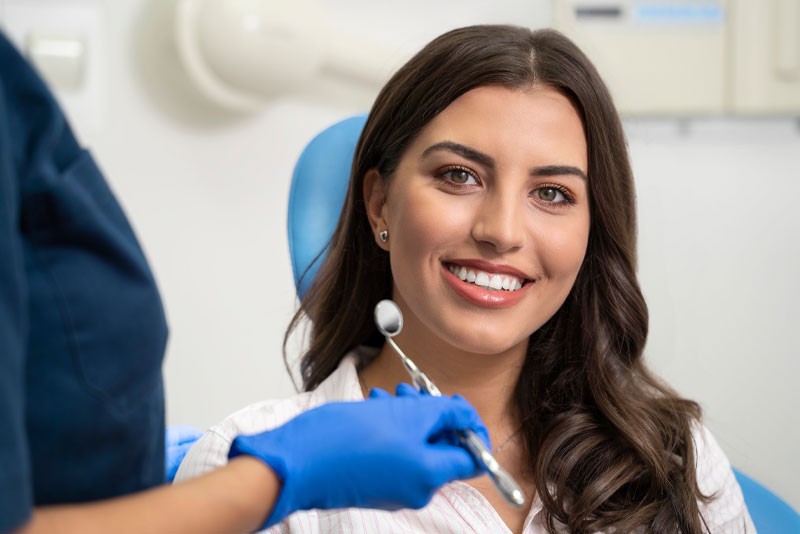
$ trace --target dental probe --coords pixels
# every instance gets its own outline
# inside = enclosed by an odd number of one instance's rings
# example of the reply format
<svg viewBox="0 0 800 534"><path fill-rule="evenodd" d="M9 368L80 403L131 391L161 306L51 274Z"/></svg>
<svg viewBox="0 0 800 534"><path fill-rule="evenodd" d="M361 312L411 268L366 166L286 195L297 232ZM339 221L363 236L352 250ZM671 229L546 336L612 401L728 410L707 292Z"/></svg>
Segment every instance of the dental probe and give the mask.
<svg viewBox="0 0 800 534"><path fill-rule="evenodd" d="M391 338L401 332L403 325L403 319L402 312L393 300L384 299L377 304L374 311L374 317L377 328L384 335L387 342L400 357L414 384L422 391L432 396L441 396L441 392L423 372L403 352ZM503 469L477 434L470 429L455 432L462 445L468 449L475 459L483 465L489 473L495 486L507 502L516 508L521 508L526 500L521 489L508 472Z"/></svg>

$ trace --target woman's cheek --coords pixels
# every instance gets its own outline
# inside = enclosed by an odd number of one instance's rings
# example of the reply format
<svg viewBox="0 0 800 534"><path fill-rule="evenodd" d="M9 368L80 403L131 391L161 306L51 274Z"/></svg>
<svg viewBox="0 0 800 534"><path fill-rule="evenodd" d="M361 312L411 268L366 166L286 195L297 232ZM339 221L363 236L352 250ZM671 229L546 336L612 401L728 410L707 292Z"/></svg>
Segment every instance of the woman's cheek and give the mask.
<svg viewBox="0 0 800 534"><path fill-rule="evenodd" d="M562 220L562 224L554 224L544 228L540 228L537 233L542 266L548 277L560 277L575 276L580 268L584 258L588 241L588 228L581 220L565 226Z"/></svg>

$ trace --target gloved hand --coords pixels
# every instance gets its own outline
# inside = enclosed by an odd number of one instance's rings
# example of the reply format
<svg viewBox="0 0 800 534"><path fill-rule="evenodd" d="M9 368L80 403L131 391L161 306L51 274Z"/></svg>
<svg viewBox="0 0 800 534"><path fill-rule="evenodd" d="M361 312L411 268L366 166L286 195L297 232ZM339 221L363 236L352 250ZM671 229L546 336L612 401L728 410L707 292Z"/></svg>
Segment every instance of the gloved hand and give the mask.
<svg viewBox="0 0 800 534"><path fill-rule="evenodd" d="M166 428L165 445L165 474L166 482L172 482L174 479L181 462L193 444L203 435L202 431L191 426L187 425L174 425Z"/></svg>
<svg viewBox="0 0 800 534"><path fill-rule="evenodd" d="M420 508L427 504L440 486L453 480L479 476L482 470L467 451L458 445L452 431L471 428L488 443L488 433L477 413L463 397L433 397L421 394L409 384L400 384L395 398L382 390L372 389L369 399L362 402L343 402L326 404L301 414L280 427L260 434L237 437L232 444L228 458L244 454L255 456L269 465L283 482L281 492L264 528L273 525L297 510L364 507L394 510L405 507Z"/></svg>

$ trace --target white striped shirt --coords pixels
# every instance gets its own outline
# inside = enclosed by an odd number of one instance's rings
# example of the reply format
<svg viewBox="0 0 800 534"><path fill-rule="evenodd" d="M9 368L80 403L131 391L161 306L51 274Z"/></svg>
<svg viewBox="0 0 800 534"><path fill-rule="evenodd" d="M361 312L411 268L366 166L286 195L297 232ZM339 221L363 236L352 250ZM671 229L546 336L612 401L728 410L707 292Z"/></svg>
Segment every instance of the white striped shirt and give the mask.
<svg viewBox="0 0 800 534"><path fill-rule="evenodd" d="M391 512L355 508L327 511L316 510L292 514L281 523L265 531L271 534L355 534L360 533L467 534L510 533L510 529L480 492L465 483L456 481L442 487L427 506L419 510L403 510ZM253 434L279 426L302 412L330 401L362 400L363 396L355 367L360 357L352 352L346 356L337 369L314 391L299 394L286 399L262 401L240 410L209 430L190 450L177 472L176 481L192 478L225 464L231 443L238 434ZM708 504L701 504L701 511L713 534L754 533L755 529L745 506L740 488L734 477L729 461L709 431L703 425L698 425L695 434L698 485L703 495L716 494L717 498ZM522 530L523 534L545 534L541 500L534 496Z"/></svg>

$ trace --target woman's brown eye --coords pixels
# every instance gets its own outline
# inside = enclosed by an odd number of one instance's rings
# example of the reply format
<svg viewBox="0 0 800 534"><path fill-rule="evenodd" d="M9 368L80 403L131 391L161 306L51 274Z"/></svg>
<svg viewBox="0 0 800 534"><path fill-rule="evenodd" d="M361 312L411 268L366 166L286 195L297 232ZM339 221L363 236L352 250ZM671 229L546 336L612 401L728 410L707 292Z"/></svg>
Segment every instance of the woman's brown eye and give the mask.
<svg viewBox="0 0 800 534"><path fill-rule="evenodd" d="M542 186L544 187L537 188L533 193L539 200L556 205L560 205L569 201L569 198L566 193L555 187Z"/></svg>
<svg viewBox="0 0 800 534"><path fill-rule="evenodd" d="M556 200L558 195L559 191L553 188L540 188L538 191L538 195L540 199L548 202L552 202Z"/></svg>
<svg viewBox="0 0 800 534"><path fill-rule="evenodd" d="M469 171L465 169L452 168L440 174L440 175L456 185L474 185L478 183L476 177Z"/></svg>
<svg viewBox="0 0 800 534"><path fill-rule="evenodd" d="M471 177L469 173L463 170L455 170L451 172L451 180L456 183L463 184L467 183L470 178Z"/></svg>

